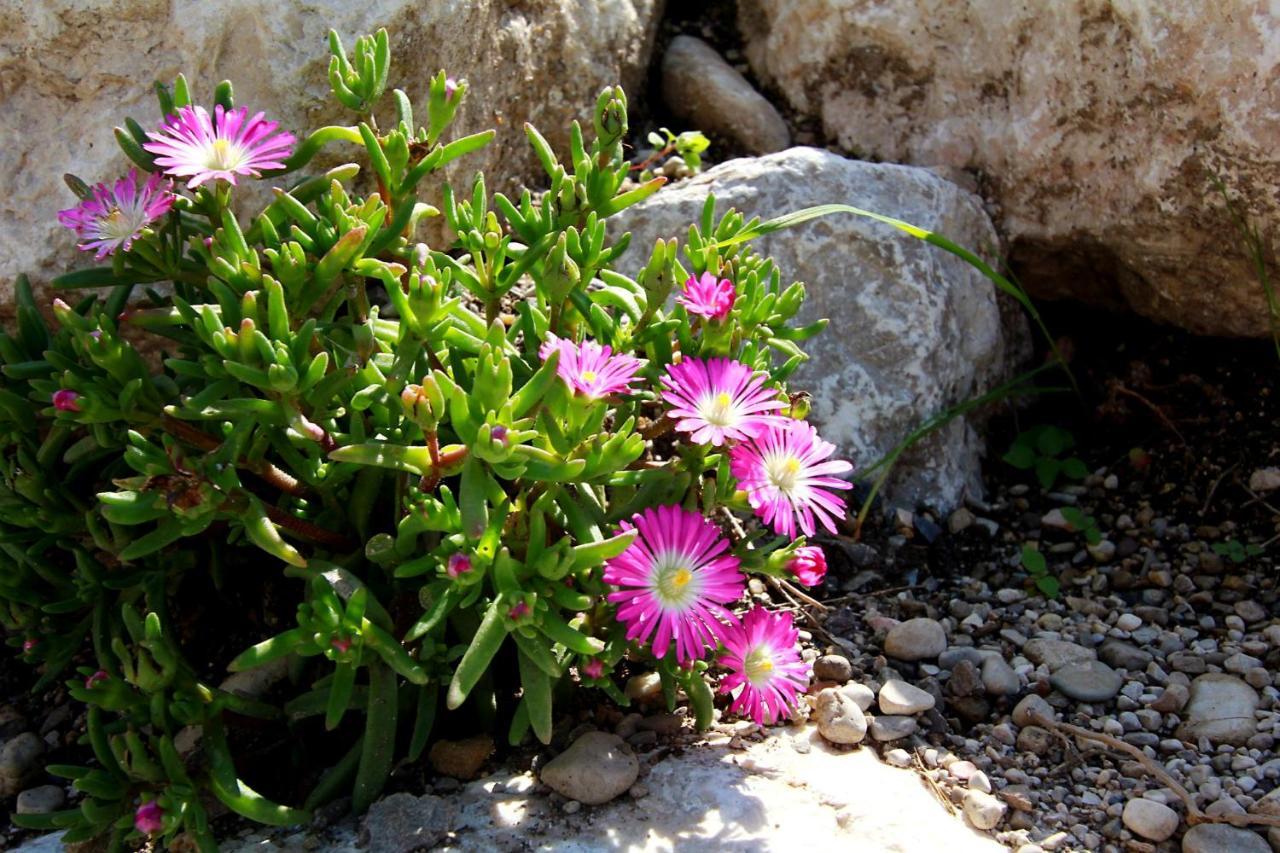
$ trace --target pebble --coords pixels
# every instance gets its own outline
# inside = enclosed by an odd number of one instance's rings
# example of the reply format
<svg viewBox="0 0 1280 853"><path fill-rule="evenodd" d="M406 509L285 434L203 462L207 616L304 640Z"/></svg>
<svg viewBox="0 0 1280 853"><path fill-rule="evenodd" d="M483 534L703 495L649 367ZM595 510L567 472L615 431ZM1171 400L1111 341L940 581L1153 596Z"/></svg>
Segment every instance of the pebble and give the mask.
<svg viewBox="0 0 1280 853"><path fill-rule="evenodd" d="M878 742L889 742L906 737L914 733L918 727L916 719L909 716L881 715L873 718L870 725L870 732L874 740Z"/></svg>
<svg viewBox="0 0 1280 853"><path fill-rule="evenodd" d="M918 617L901 622L890 629L885 639L884 648L888 656L905 661L914 661L937 658L946 648L946 635L942 625L935 620L923 617Z"/></svg>
<svg viewBox="0 0 1280 853"><path fill-rule="evenodd" d="M1054 743L1054 736L1046 729L1036 725L1027 725L1020 730L1017 737L1016 745L1019 750L1039 755L1043 755L1049 752Z"/></svg>
<svg viewBox="0 0 1280 853"><path fill-rule="evenodd" d="M905 768L911 766L913 762L911 754L901 748L895 748L887 752L884 757L886 762L896 767Z"/></svg>
<svg viewBox="0 0 1280 853"><path fill-rule="evenodd" d="M1274 467L1268 467L1255 470L1251 473L1249 481L1249 488L1256 492L1265 492L1280 489L1280 468Z"/></svg>
<svg viewBox="0 0 1280 853"><path fill-rule="evenodd" d="M593 805L607 802L628 791L637 780L639 773L639 762L629 746L615 735L598 731L584 733L569 748L542 767L539 774L541 781L566 798Z"/></svg>
<svg viewBox="0 0 1280 853"><path fill-rule="evenodd" d="M881 688L878 695L878 706L883 713L894 715L908 715L922 713L933 708L936 701L933 695L904 681L893 679L886 682Z"/></svg>
<svg viewBox="0 0 1280 853"><path fill-rule="evenodd" d="M27 730L6 741L0 749L0 799L13 796L21 791L25 783L39 771L39 760L45 749L45 743L33 732Z"/></svg>
<svg viewBox="0 0 1280 853"><path fill-rule="evenodd" d="M815 679L822 681L831 681L843 684L851 679L853 673L851 663L846 657L839 655L823 655L815 660L813 664L813 674Z"/></svg>
<svg viewBox="0 0 1280 853"><path fill-rule="evenodd" d="M1098 657L1105 663L1118 669L1134 671L1142 671L1154 661L1154 655L1128 642L1110 637L1098 648Z"/></svg>
<svg viewBox="0 0 1280 853"><path fill-rule="evenodd" d="M876 694L869 686L859 683L849 683L840 688L840 692L854 701L858 706L860 710L865 711L874 703Z"/></svg>
<svg viewBox="0 0 1280 853"><path fill-rule="evenodd" d="M61 786L53 785L44 785L25 790L18 794L16 801L16 814L47 814L61 809L66 801L65 792Z"/></svg>
<svg viewBox="0 0 1280 853"><path fill-rule="evenodd" d="M1007 805L991 794L976 790L969 790L964 794L963 809L965 816L974 827L980 830L990 830L999 824L1007 810Z"/></svg>
<svg viewBox="0 0 1280 853"><path fill-rule="evenodd" d="M1182 853L1271 853L1271 847L1263 837L1247 829L1243 829L1220 823L1207 823L1192 827L1182 838Z"/></svg>
<svg viewBox="0 0 1280 853"><path fill-rule="evenodd" d="M1141 627L1142 623L1142 618L1130 613L1120 614L1116 621L1116 627L1124 631L1131 632Z"/></svg>
<svg viewBox="0 0 1280 853"><path fill-rule="evenodd" d="M486 761L495 749L493 739L486 735L479 735L457 741L441 740L433 744L428 756L429 763L438 774L465 781L475 778Z"/></svg>
<svg viewBox="0 0 1280 853"><path fill-rule="evenodd" d="M1262 621L1266 619L1268 615L1267 609L1257 601L1253 599L1245 599L1235 603L1233 607L1236 614L1247 623L1254 623Z"/></svg>
<svg viewBox="0 0 1280 853"><path fill-rule="evenodd" d="M1099 702L1111 700L1120 690L1124 679L1113 669L1104 663L1095 660L1082 663L1075 663L1064 666L1054 671L1050 679L1051 685L1065 695L1076 700L1086 702Z"/></svg>
<svg viewBox="0 0 1280 853"><path fill-rule="evenodd" d="M450 830L453 813L453 806L446 799L432 795L415 796L404 791L381 798L371 806L364 819L365 830L369 837L369 849L394 853L412 853L417 850L430 849L442 842ZM262 844L262 848L275 849L274 845Z"/></svg>
<svg viewBox="0 0 1280 853"><path fill-rule="evenodd" d="M998 696L1004 696L1016 694L1021 689L1021 682L1017 674L1002 657L990 656L982 663L981 678L984 689L989 695Z"/></svg>
<svg viewBox="0 0 1280 853"><path fill-rule="evenodd" d="M1173 835L1179 825L1179 817L1177 812L1165 805L1146 798L1135 798L1129 800L1123 808L1122 821L1125 827L1141 837L1158 842L1166 840Z"/></svg>
<svg viewBox="0 0 1280 853"><path fill-rule="evenodd" d="M1036 716L1045 717L1051 720L1056 719L1056 715L1051 705L1042 697L1033 693L1026 696L1016 705L1012 713L1014 723L1023 727L1036 724Z"/></svg>
<svg viewBox="0 0 1280 853"><path fill-rule="evenodd" d="M1078 644L1052 638L1036 637L1027 641L1022 650L1023 654L1034 663L1043 664L1052 672L1066 665L1096 660L1097 656L1095 652Z"/></svg>
<svg viewBox="0 0 1280 853"><path fill-rule="evenodd" d="M868 728L867 720L861 709L854 700L842 691L832 688L826 688L819 692L816 702L815 719L820 734L831 743L850 745L859 743L865 738Z"/></svg>
<svg viewBox="0 0 1280 853"><path fill-rule="evenodd" d="M1181 711L1189 699L1189 687L1179 683L1170 683L1159 697L1149 704L1153 710L1163 713L1177 713Z"/></svg>
<svg viewBox="0 0 1280 853"><path fill-rule="evenodd" d="M1210 673L1198 676L1191 684L1189 700L1184 711L1185 720L1177 733L1179 738L1193 742L1203 737L1214 743L1237 745L1245 743L1257 730L1254 713L1259 703L1259 694L1245 682L1236 676L1220 673Z"/></svg>

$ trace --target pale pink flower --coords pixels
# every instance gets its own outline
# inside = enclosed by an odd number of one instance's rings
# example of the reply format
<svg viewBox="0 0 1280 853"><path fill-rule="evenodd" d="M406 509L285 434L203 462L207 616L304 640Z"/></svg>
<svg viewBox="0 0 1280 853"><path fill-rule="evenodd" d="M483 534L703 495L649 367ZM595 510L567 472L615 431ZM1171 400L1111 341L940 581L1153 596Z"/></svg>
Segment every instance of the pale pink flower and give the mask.
<svg viewBox="0 0 1280 853"><path fill-rule="evenodd" d="M171 210L174 199L171 182L154 173L140 185L138 170L132 169L112 186L102 182L93 187L89 196L77 206L59 211L58 218L60 223L74 231L79 239L78 248L83 251L94 251L96 259L101 259L122 249L128 251L144 229Z"/></svg>
<svg viewBox="0 0 1280 853"><path fill-rule="evenodd" d="M845 515L845 500L830 490L851 489L851 483L835 476L852 470L850 462L828 459L835 451L834 445L821 440L813 426L803 421L788 420L772 425L760 436L731 450L730 471L747 494L748 500L757 515L780 535L793 539L797 537L797 526L808 537L816 532L815 520L830 532L836 533L835 521Z"/></svg>
<svg viewBox="0 0 1280 853"><path fill-rule="evenodd" d="M168 116L159 130L147 134L151 140L142 147L157 156L155 161L167 174L181 178L189 178L188 187L193 189L210 180L224 180L235 186L238 176L260 177L263 170L283 168L296 140L291 133L277 132L278 123L265 120L264 113L258 112L249 119L246 106L227 111L218 104L212 116L201 106L179 108L177 116Z"/></svg>
<svg viewBox="0 0 1280 853"><path fill-rule="evenodd" d="M739 599L745 585L738 558L729 553L729 543L711 523L697 513L672 505L650 508L634 516L634 525L623 521L622 530L637 529L638 535L622 554L605 562L604 581L621 589L608 595L608 600L618 605L617 618L628 626L627 639L651 643L654 656L665 657L674 638L677 662L684 663L700 659L708 645L714 645L723 620L731 618L724 604Z"/></svg>
<svg viewBox="0 0 1280 853"><path fill-rule="evenodd" d="M773 413L786 406L775 390L764 387L766 375L754 373L746 364L726 358L712 358L707 360L689 359L670 365L662 379L663 388L662 397L672 407L667 414L676 421L675 430L691 433L690 440L696 443L719 446L728 441L739 441L751 438L765 431L777 418Z"/></svg>
<svg viewBox="0 0 1280 853"><path fill-rule="evenodd" d="M733 282L727 279L718 279L709 270L697 278L691 277L683 284L683 294L677 297L677 301L685 307L688 313L717 321L723 320L733 308L737 295Z"/></svg>
<svg viewBox="0 0 1280 853"><path fill-rule="evenodd" d="M722 634L721 641L726 651L717 661L731 671L721 680L720 691L734 696L729 710L749 717L758 724L771 724L789 715L796 704L798 694L806 688L809 680L809 667L801 659L797 631L794 627L790 613L772 613L760 607L754 607L739 624L736 619Z"/></svg>
<svg viewBox="0 0 1280 853"><path fill-rule="evenodd" d="M556 373L572 391L591 399L599 399L611 394L631 392L630 384L644 363L635 357L621 353L614 353L610 347L588 340L579 345L551 334L540 349L540 358L545 361L553 350L560 352Z"/></svg>

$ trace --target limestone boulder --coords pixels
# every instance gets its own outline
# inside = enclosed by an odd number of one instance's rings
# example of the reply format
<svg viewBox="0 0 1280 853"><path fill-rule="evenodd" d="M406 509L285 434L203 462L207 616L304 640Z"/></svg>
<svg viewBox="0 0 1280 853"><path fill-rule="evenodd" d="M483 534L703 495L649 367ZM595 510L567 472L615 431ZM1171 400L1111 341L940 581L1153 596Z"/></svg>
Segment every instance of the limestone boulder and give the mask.
<svg viewBox="0 0 1280 853"><path fill-rule="evenodd" d="M908 164L966 169L982 176L984 193L999 206L998 226L1010 242L1010 258L1028 286L1043 295L1068 295L1135 311L1204 334L1263 335L1270 329L1264 293L1211 175L1221 176L1244 214L1268 236L1280 226L1280 51L1280 18L1253 0L1130 2L1087 0L1012 5L1001 0L941 4L930 0L745 0L739 4L739 23L753 72L802 115L818 119L827 139L858 156Z"/></svg>
<svg viewBox="0 0 1280 853"><path fill-rule="evenodd" d="M77 264L71 235L56 223L56 212L75 201L62 182L63 172L72 172L91 183L116 177L129 166L112 138L112 129L130 115L147 128L161 119L150 84L186 73L197 99L209 99L218 80L231 79L238 103L263 112L296 135L329 123L351 124L356 118L328 97L326 33L332 26L349 47L355 36L386 26L390 33L393 59L389 86L404 88L416 104L424 104L428 78L441 68L472 86L454 128L460 135L495 127L498 136L485 150L455 162L448 176L468 182L475 170L484 170L491 188L512 191L542 174L522 132L526 120L539 128L559 150L567 150L569 121L588 117L601 88L620 83L637 93L647 67L662 0L540 0L534 4L484 0L461 2L290 0L268 4L243 0L207 4L190 0L51 0L39 3L0 0L0 139L0 220L0 307L11 310L13 277L25 270L37 285Z"/></svg>
<svg viewBox="0 0 1280 853"><path fill-rule="evenodd" d="M857 468L874 463L925 420L998 385L1021 356L1027 339L1024 319L1014 311L1004 311L992 285L963 261L883 224L843 214L815 220L756 240L757 250L777 260L785 280L805 281L808 295L798 322L830 318L828 330L803 344L811 359L793 375L793 385L814 395L811 417L825 439L838 445ZM841 202L897 217L938 232L991 258L997 250L997 237L978 197L925 169L850 160L826 151L800 147L762 157L732 160L671 186L608 221L615 236L630 230L634 237L621 268L640 267L657 238L683 237L698 218L708 193L714 193L721 212L732 206L750 217L769 218L815 205ZM981 442L972 422L958 417L903 455L890 481L889 497L900 503L927 502L945 509L956 506L966 492L979 495Z"/></svg>

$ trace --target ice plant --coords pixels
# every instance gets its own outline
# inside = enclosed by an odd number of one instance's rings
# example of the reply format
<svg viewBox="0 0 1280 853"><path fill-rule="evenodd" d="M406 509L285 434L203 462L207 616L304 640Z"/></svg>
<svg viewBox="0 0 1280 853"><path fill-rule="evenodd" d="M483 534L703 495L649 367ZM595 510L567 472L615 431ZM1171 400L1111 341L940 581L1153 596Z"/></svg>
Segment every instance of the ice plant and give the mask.
<svg viewBox="0 0 1280 853"><path fill-rule="evenodd" d="M92 689L98 685L109 680L109 674L103 670L98 670L86 678L83 685L88 689Z"/></svg>
<svg viewBox="0 0 1280 853"><path fill-rule="evenodd" d="M591 679L598 679L602 677L604 673L604 665L603 661L597 658L591 658L581 665L581 671L584 676Z"/></svg>
<svg viewBox="0 0 1280 853"><path fill-rule="evenodd" d="M174 200L170 182L154 173L140 184L138 170L132 169L112 186L102 182L92 188L89 195L77 206L59 211L58 218L60 223L74 231L79 239L78 248L83 251L93 251L98 260L122 249L128 251L144 229L171 210Z"/></svg>
<svg viewBox="0 0 1280 853"><path fill-rule="evenodd" d="M671 407L667 414L676 421L675 430L690 433L690 439L695 443L719 446L729 441L749 439L765 431L777 418L774 413L785 406L775 390L765 387L766 375L754 373L746 364L727 358L712 358L707 360L689 359L670 365L662 379L663 388L662 397Z"/></svg>
<svg viewBox="0 0 1280 853"><path fill-rule="evenodd" d="M601 399L611 394L630 393L630 384L643 363L633 356L614 352L610 347L588 340L579 345L550 334L540 349L540 357L545 361L552 351L559 351L557 374L572 391L590 399Z"/></svg>
<svg viewBox="0 0 1280 853"><path fill-rule="evenodd" d="M59 411L75 413L81 411L78 403L80 396L77 392L67 389L62 389L55 392L51 395L51 402L55 409Z"/></svg>
<svg viewBox="0 0 1280 853"><path fill-rule="evenodd" d="M737 558L728 553L729 545L717 528L699 514L676 506L659 506L634 515L634 525L623 521L622 530L637 529L638 535L620 555L605 562L604 582L620 588L608 595L608 600L618 604L617 618L627 626L627 639L649 642L656 657L664 657L674 639L677 661L685 663L701 658L707 645L714 645L723 622L731 617L724 605L737 600L746 585Z"/></svg>
<svg viewBox="0 0 1280 853"><path fill-rule="evenodd" d="M805 586L812 587L821 583L827 574L827 565L824 551L818 546L804 546L797 549L787 566L788 570L794 575L799 582Z"/></svg>
<svg viewBox="0 0 1280 853"><path fill-rule="evenodd" d="M677 297L677 302L683 305L688 313L703 317L709 320L721 321L725 319L733 308L737 295L733 282L727 279L719 279L709 271L703 273L699 278L691 277L683 284L683 293Z"/></svg>
<svg viewBox="0 0 1280 853"><path fill-rule="evenodd" d="M807 536L813 536L819 524L830 532L836 533L835 521L845 514L845 500L833 490L850 489L852 484L836 476L852 470L852 465L846 461L829 459L835 451L835 446L820 439L815 428L804 421L786 420L770 425L759 437L731 449L730 469L757 515L780 535L790 538L797 537L797 527Z"/></svg>
<svg viewBox="0 0 1280 853"><path fill-rule="evenodd" d="M262 170L283 168L295 142L293 134L278 131L278 123L266 120L262 111L250 117L246 107L228 110L217 104L212 117L204 107L183 106L176 115L168 116L160 129L146 135L152 140L141 147L157 156L155 161L168 175L189 179L187 186L193 189L209 181L223 180L235 186L238 176L260 177Z"/></svg>
<svg viewBox="0 0 1280 853"><path fill-rule="evenodd" d="M144 835L150 835L160 831L163 827L163 818L164 814L162 809L157 801L151 800L140 805L135 812L133 824L135 829Z"/></svg>
<svg viewBox="0 0 1280 853"><path fill-rule="evenodd" d="M471 558L467 555L460 552L450 555L446 564L446 572L449 577L453 579L457 579L464 574L471 571L473 567Z"/></svg>
<svg viewBox="0 0 1280 853"><path fill-rule="evenodd" d="M720 692L734 696L729 710L748 716L758 724L771 724L787 716L796 703L797 695L807 687L810 667L801 659L797 632L790 613L774 613L757 606L747 613L741 623L736 620L722 632L721 640L725 650L717 662L731 671L721 681Z"/></svg>

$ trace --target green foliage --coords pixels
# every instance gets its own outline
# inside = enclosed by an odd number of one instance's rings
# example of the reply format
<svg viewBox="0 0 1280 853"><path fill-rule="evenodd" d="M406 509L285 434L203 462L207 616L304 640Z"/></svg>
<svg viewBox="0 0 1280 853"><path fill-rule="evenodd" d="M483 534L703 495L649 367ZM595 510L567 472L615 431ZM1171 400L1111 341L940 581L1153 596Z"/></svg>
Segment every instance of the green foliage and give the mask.
<svg viewBox="0 0 1280 853"><path fill-rule="evenodd" d="M710 142L701 131L684 131L677 135L664 126L657 132L651 132L646 139L659 153L659 157L671 152L682 158L687 166L696 173L701 167L701 155L708 149Z"/></svg>
<svg viewBox="0 0 1280 853"><path fill-rule="evenodd" d="M1096 545L1102 541L1102 535L1093 516L1087 515L1077 507L1064 507L1059 510L1063 517L1069 524L1073 532L1081 533L1089 545Z"/></svg>
<svg viewBox="0 0 1280 853"><path fill-rule="evenodd" d="M1042 488L1049 490L1063 477L1074 480L1083 480L1089 473L1087 466L1078 456L1063 456L1075 446L1074 436L1067 430L1051 425L1039 425L1019 433L1009 449L1002 457L1003 461L1020 470L1033 470Z"/></svg>
<svg viewBox="0 0 1280 853"><path fill-rule="evenodd" d="M1242 543L1237 539L1233 538L1223 542L1212 543L1211 550L1218 555L1230 559L1233 563L1240 564L1246 562L1249 558L1261 555L1264 549L1255 543L1246 544Z"/></svg>
<svg viewBox="0 0 1280 853"><path fill-rule="evenodd" d="M1042 552L1032 543L1026 543L1020 553L1020 563L1028 573L1033 584L1048 598L1056 598L1060 592L1060 582L1049 573L1046 559Z"/></svg>

